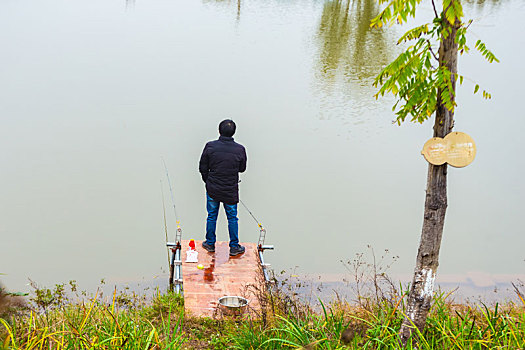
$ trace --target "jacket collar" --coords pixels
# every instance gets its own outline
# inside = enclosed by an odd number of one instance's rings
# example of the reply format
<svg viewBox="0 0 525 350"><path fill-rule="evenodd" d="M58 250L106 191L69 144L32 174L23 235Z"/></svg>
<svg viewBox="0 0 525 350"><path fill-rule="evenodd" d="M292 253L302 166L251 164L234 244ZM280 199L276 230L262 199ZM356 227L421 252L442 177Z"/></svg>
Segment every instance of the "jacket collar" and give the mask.
<svg viewBox="0 0 525 350"><path fill-rule="evenodd" d="M219 136L219 140L222 141L234 141L234 138L233 137Z"/></svg>

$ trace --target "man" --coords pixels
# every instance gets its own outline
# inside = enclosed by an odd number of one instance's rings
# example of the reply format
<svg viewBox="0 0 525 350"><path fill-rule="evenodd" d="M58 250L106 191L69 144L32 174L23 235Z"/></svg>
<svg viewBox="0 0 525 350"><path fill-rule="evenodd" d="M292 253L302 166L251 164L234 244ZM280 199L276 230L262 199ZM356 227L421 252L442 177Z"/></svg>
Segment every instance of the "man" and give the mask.
<svg viewBox="0 0 525 350"><path fill-rule="evenodd" d="M243 172L246 170L247 158L245 148L241 145L235 142L233 136L236 130L236 125L231 119L225 119L219 125L219 139L207 143L202 153L199 164L199 170L203 180L206 184L207 210L206 239L201 245L209 252L214 252L216 239L216 223L220 204L222 201L227 217L228 221L230 256L235 256L245 252L245 248L239 244L238 231L237 204L239 201L238 186L239 178L239 172Z"/></svg>

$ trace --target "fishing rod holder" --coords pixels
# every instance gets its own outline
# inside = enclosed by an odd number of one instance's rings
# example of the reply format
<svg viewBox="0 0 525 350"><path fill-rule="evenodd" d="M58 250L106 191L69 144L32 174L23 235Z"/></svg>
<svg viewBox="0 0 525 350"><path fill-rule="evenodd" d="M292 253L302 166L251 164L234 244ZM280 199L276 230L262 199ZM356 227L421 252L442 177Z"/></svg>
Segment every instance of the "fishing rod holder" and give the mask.
<svg viewBox="0 0 525 350"><path fill-rule="evenodd" d="M172 251L170 262L170 267L169 286L170 290L173 290L173 285L175 280L175 290L177 294L183 294L182 281L182 270L181 253L182 231L178 217L170 179L168 169L166 163L162 157L161 157L165 169L169 187L171 199L173 207L175 217L175 221L177 226L175 237L175 242L166 242L166 245ZM166 241L168 236L165 212L164 216L166 235ZM163 206L164 204L164 196L163 198ZM175 273L175 279L173 278Z"/></svg>
<svg viewBox="0 0 525 350"><path fill-rule="evenodd" d="M171 251L170 270L169 282L170 290L173 290L173 285L175 285L175 291L177 294L181 294L183 290L182 268L181 251L181 245L180 240L176 242L167 242L166 245Z"/></svg>
<svg viewBox="0 0 525 350"><path fill-rule="evenodd" d="M263 224L258 223L258 225L260 229L260 233L258 242L258 246L264 246L265 242L266 233L266 229L261 225Z"/></svg>

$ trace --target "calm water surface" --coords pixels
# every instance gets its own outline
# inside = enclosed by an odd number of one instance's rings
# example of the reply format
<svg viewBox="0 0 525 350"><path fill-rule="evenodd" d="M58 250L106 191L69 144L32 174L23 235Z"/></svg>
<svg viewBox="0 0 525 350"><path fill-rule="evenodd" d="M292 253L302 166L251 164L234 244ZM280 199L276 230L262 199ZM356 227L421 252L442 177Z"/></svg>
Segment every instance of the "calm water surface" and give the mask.
<svg viewBox="0 0 525 350"><path fill-rule="evenodd" d="M27 290L27 277L45 285L76 279L83 288L93 288L101 278L117 283L158 280L164 286L166 261L160 180L165 178L160 157L166 158L185 238L201 239L204 235L205 205L204 188L196 168L205 141L217 138L217 123L228 116L239 124L236 139L248 148L248 171L242 175L241 197L268 229L267 242L278 248L266 256L277 271L297 267L297 272L336 277L345 271L339 260L348 260L371 244L377 252L386 249L400 257L391 272L407 276L412 271L421 229L427 165L419 150L432 133L432 124L394 126L391 98L374 100L373 78L401 49L394 44L402 29L369 30L369 22L379 9L373 0L335 1L276 1L146 0L126 1L4 0L0 5L0 166L0 270L3 283L11 289ZM439 273L453 280L471 276L498 276L509 279L525 272L525 238L522 226L525 190L522 180L525 118L522 108L525 4L520 0L467 1L465 13L476 20L471 27L471 44L481 37L500 59L501 64L487 64L476 54L461 56L459 65L467 80L459 90L455 129L471 134L478 145L478 157L468 168L449 170L449 203ZM247 212L240 208L240 240L257 241L258 229ZM474 79L494 95L490 103L472 95ZM219 221L218 239L228 239L224 214ZM431 8L422 8L419 20L432 16ZM173 214L168 212L170 234L174 233Z"/></svg>

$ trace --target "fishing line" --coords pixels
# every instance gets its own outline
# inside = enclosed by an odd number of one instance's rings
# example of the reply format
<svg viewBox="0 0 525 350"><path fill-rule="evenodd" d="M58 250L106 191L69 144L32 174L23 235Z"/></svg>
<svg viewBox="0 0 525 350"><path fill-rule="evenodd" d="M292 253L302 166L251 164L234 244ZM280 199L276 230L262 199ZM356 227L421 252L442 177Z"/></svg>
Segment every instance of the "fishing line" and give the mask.
<svg viewBox="0 0 525 350"><path fill-rule="evenodd" d="M262 265L263 264L264 266L264 260L262 256L262 253L264 249L273 249L273 246L265 246L266 230L251 211L242 200L239 200L240 202L248 212L257 224L259 228L260 231L257 245L258 247L259 257ZM267 274L266 269L263 265L263 270L265 277L265 281L269 281L268 275Z"/></svg>
<svg viewBox="0 0 525 350"><path fill-rule="evenodd" d="M262 228L262 224L261 224L250 210L242 200L240 200L240 202L248 212L258 225L261 229Z"/></svg>
<svg viewBox="0 0 525 350"><path fill-rule="evenodd" d="M171 199L174 211L176 222L178 226L179 224L179 223L176 206L175 203L173 193L170 179L167 167L163 157L161 157L166 173L168 183L171 197Z"/></svg>
<svg viewBox="0 0 525 350"><path fill-rule="evenodd" d="M161 193L162 197L163 213L164 224L165 234L166 247L168 263L168 267L170 264L170 260L169 249L167 245L168 241L168 232L166 216L165 203L163 188L162 184L162 180L160 180Z"/></svg>

